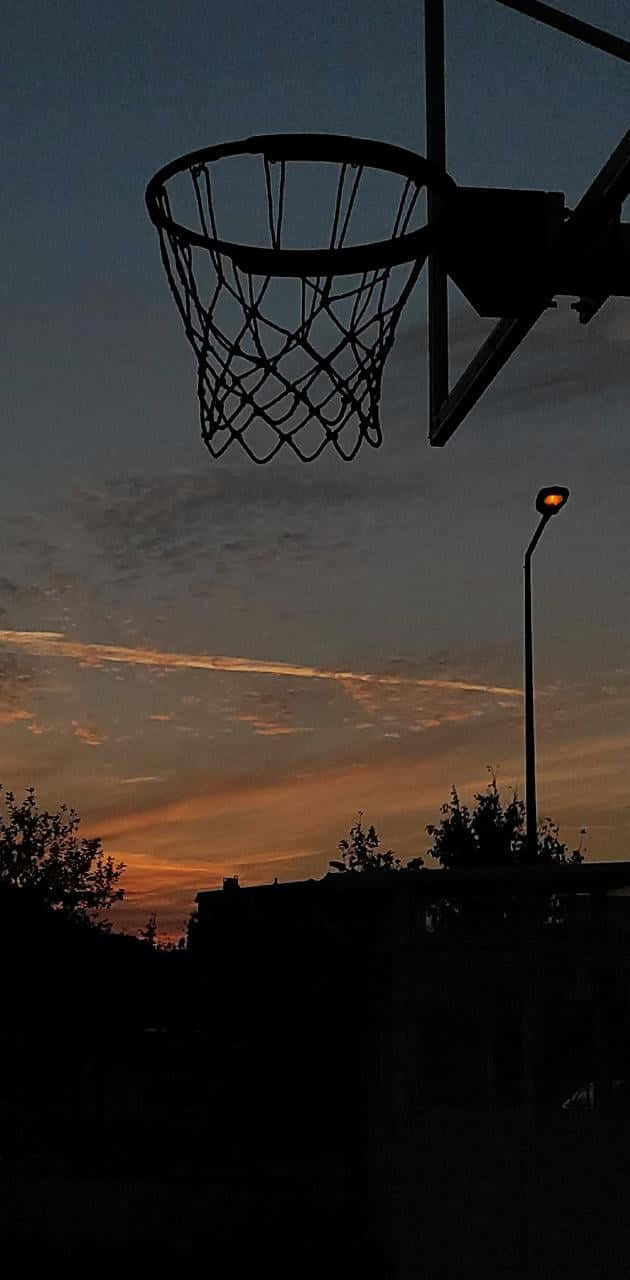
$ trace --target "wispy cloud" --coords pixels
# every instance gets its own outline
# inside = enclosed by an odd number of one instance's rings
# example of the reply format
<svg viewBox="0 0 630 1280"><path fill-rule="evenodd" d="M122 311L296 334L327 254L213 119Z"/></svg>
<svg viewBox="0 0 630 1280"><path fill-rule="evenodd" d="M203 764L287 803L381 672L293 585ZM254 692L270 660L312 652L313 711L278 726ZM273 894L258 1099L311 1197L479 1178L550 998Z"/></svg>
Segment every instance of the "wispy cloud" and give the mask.
<svg viewBox="0 0 630 1280"><path fill-rule="evenodd" d="M73 720L72 725L74 736L89 746L97 747L103 744L107 740L106 736L100 733L91 727L82 725L77 721Z"/></svg>
<svg viewBox="0 0 630 1280"><path fill-rule="evenodd" d="M33 717L33 713L24 709L16 708L4 708L0 710L0 725L9 725L21 721L30 721Z"/></svg>
<svg viewBox="0 0 630 1280"><path fill-rule="evenodd" d="M291 725L286 723L281 723L270 720L263 719L254 713L244 712L238 712L231 715L229 719L234 722L250 725L257 736L286 736L313 731L308 727Z"/></svg>
<svg viewBox="0 0 630 1280"><path fill-rule="evenodd" d="M93 816L90 824L105 841L121 842L130 850L138 839L142 847L149 841L155 849L157 832L166 849L173 840L167 829L177 829L179 845L183 850L193 827L200 825L207 833L216 822L219 830L237 833L229 854L241 857L245 846L248 860L253 860L257 842L268 852L278 838L271 833L279 814L283 814L283 826L288 830L308 812L317 826L323 814L327 823L355 810L368 798L375 803L386 798L387 812L407 811L410 805L417 809L419 792L436 807L444 800L445 788L440 765L432 759L424 761L398 756L394 759L351 764L336 762L300 770L274 772L268 776L251 774L195 779L186 789L153 803L149 799L127 812L107 810ZM246 834L244 840L243 817L246 813Z"/></svg>
<svg viewBox="0 0 630 1280"><path fill-rule="evenodd" d="M250 883L265 883L277 872L289 879L323 874L342 834L346 833L358 809L364 809L386 843L404 858L426 853L429 844L424 825L436 820L454 782L466 804L488 781L480 760L496 760L496 743L475 733L467 735L464 747L453 752L453 737L443 738L423 751L421 747L395 740L382 752L368 752L360 762L350 762L340 757L287 770L281 763L267 768L268 752L259 772L247 769L227 777L213 770L185 779L169 779L161 789L126 793L130 807L124 805L120 788L115 808L110 804L90 814L89 831L102 837L106 850L129 864L124 884L132 892L124 911L155 909L175 922L191 907L196 891L219 884L223 875L240 874ZM545 747L539 812L560 821L562 836L572 847L583 824L589 828L588 856L620 859L626 854L630 807L626 805L629 740L628 733ZM501 759L497 761L501 791L508 792L521 778L520 735L512 734L503 746Z"/></svg>
<svg viewBox="0 0 630 1280"><path fill-rule="evenodd" d="M126 777L117 779L118 783L122 785L141 784L162 781L161 776L157 775L148 775L144 776L140 776Z"/></svg>
<svg viewBox="0 0 630 1280"><path fill-rule="evenodd" d="M293 698L283 694L279 696L274 692L262 692L258 691L248 693L245 706L232 711L227 717L229 722L249 726L256 736L279 737L312 732L312 726L293 723Z"/></svg>
<svg viewBox="0 0 630 1280"><path fill-rule="evenodd" d="M79 662L96 665L105 662L156 667L166 670L202 670L321 680L343 684L349 682L386 687L429 688L514 697L523 697L520 689L465 681L329 669L270 660L234 656L171 652L156 649L74 641L66 639L63 633L48 632L0 630L0 642L27 650L38 656L71 658Z"/></svg>
<svg viewBox="0 0 630 1280"><path fill-rule="evenodd" d="M25 727L33 736L38 737L44 736L52 731L50 726L43 725L38 721L33 719L29 719ZM3 722L0 718L0 723L4 723Z"/></svg>

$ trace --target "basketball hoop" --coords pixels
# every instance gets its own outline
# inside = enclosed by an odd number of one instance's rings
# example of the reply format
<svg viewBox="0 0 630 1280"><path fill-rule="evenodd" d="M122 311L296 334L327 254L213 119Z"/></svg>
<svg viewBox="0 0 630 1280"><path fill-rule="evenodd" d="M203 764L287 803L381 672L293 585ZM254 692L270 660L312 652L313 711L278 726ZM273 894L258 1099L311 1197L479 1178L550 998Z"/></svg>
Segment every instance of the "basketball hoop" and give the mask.
<svg viewBox="0 0 630 1280"><path fill-rule="evenodd" d="M235 440L255 462L267 462L285 445L304 461L315 459L329 443L345 461L354 458L363 440L377 448L382 439L379 415L383 369L404 306L433 244L432 226L417 226L423 188L442 195L456 188L452 180L419 155L396 146L342 136L299 134L260 136L200 150L179 158L158 172L148 184L146 198L149 214L159 233L162 258L170 286L197 359L202 438L213 456L220 457ZM238 243L224 235L228 215L233 226L236 206L240 227L249 228L249 215L265 227L263 243ZM226 217L222 217L221 178L227 162L237 166ZM363 244L358 238L380 220L385 233ZM304 248L304 235L320 240L317 248ZM300 183L294 182L295 167L302 165Z"/></svg>

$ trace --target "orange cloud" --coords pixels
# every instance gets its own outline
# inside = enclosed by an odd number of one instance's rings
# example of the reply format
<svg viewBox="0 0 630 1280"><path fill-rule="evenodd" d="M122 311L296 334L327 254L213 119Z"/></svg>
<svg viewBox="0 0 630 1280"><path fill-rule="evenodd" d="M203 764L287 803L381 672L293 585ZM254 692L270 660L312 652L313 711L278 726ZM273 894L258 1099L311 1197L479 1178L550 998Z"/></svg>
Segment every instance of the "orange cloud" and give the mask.
<svg viewBox="0 0 630 1280"><path fill-rule="evenodd" d="M45 726L35 720L31 720L26 726L27 731L36 736L42 736L52 731L50 727Z"/></svg>
<svg viewBox="0 0 630 1280"><path fill-rule="evenodd" d="M453 690L514 697L522 697L522 691L518 689L471 682L335 670L273 661L226 656L170 652L159 650L66 640L61 632L25 632L0 630L0 642L27 649L39 656L73 658L82 663L106 662L148 666L174 670L181 669L273 675L292 678L321 680L340 683L349 682L380 686Z"/></svg>
<svg viewBox="0 0 630 1280"><path fill-rule="evenodd" d="M158 803L134 795L132 811L91 813L89 826L118 854L118 847L162 856L175 863L174 852L185 861L201 861L207 852L207 876L216 876L217 868L238 870L239 866L270 862L273 857L292 857L296 847L311 850L322 871L357 809L364 808L382 836L405 857L424 850L424 824L435 820L454 782L466 802L486 784L485 772L479 767L480 743L472 739L463 752L421 755L400 750L397 745L360 763L334 762L301 770L296 766L264 776L201 776L176 795L160 795ZM596 802L599 807L625 794L630 736L608 741L597 739L565 754L561 746L544 754L539 809L560 821L574 822L573 812L580 808L578 825L589 825L588 809ZM499 764L499 781L502 792L519 782L522 765L515 736ZM591 856L622 857L620 818L617 832L605 849L590 848Z"/></svg>
<svg viewBox="0 0 630 1280"><path fill-rule="evenodd" d="M251 725L255 734L259 736L287 736L313 731L308 727L294 726L284 723L262 718L254 712L241 711L234 713L228 718L233 722Z"/></svg>
<svg viewBox="0 0 630 1280"><path fill-rule="evenodd" d="M92 729L87 726L82 726L78 721L72 721L73 732L75 737L90 746L99 746L107 740L105 736Z"/></svg>
<svg viewBox="0 0 630 1280"><path fill-rule="evenodd" d="M11 708L0 709L0 725L9 725L19 721L29 720L33 719L33 713L23 709Z"/></svg>
<svg viewBox="0 0 630 1280"><path fill-rule="evenodd" d="M335 813L351 814L363 803L385 804L388 812L405 811L412 805L417 808L419 789L424 803L438 805L445 799L445 788L440 769L416 759L397 759L386 762L381 760L364 764L331 765L267 778L240 776L200 783L200 789L156 805L148 805L126 814L106 814L90 823L104 840L128 841L130 836L142 837L143 846L149 833L171 847L184 838L184 831L198 824L207 826L209 821L239 827L242 853L248 856L259 833L258 822L283 814L283 826L288 830L294 819L302 827L304 812L335 818ZM265 841L271 828L267 825L264 837ZM194 844L200 848L198 835Z"/></svg>

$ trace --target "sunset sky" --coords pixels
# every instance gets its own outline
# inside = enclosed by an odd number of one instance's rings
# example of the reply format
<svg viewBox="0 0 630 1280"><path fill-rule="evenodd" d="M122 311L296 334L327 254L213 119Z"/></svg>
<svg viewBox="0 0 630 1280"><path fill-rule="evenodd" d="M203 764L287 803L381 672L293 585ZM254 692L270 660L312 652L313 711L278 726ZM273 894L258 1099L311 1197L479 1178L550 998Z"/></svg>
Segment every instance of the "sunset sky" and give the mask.
<svg viewBox="0 0 630 1280"><path fill-rule="evenodd" d="M427 447L425 275L403 317L384 380L382 449L364 448L351 465L326 455L308 467L280 459L260 469L232 450L215 463L200 441L194 363L166 284L144 204L145 182L158 167L185 151L253 133L302 130L356 134L424 150L421 5L415 0L190 0L10 1L3 52L2 363L3 554L0 569L0 782L19 793L33 783L43 805L72 804L82 815L82 829L128 865L117 926L135 929L155 910L162 933L177 936L198 892L237 872L244 884L321 875L359 809L403 859L427 850L426 830L454 782L468 801L495 766L501 786L522 788L522 554L535 526L534 497L543 483L569 484L571 503L546 534L534 561L540 807L572 845L585 825L590 859L627 858L630 829L629 477L630 301L610 301L590 326L580 327L567 299L548 313L445 450ZM486 0L448 0L448 170L461 183L563 190L571 208L629 126L630 69ZM630 39L628 0L566 0L572 12ZM453 295L454 361L462 368L488 327Z"/></svg>

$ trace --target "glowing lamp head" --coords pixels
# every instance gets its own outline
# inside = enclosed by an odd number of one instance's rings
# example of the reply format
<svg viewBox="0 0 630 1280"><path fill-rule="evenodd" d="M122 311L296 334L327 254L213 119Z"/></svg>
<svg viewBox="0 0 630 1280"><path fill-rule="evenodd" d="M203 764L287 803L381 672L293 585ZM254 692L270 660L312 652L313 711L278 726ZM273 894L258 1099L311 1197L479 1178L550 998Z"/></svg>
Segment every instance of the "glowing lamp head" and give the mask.
<svg viewBox="0 0 630 1280"><path fill-rule="evenodd" d="M539 491L536 501L536 508L540 514L547 516L556 514L565 506L569 496L569 489L563 486L547 486Z"/></svg>

